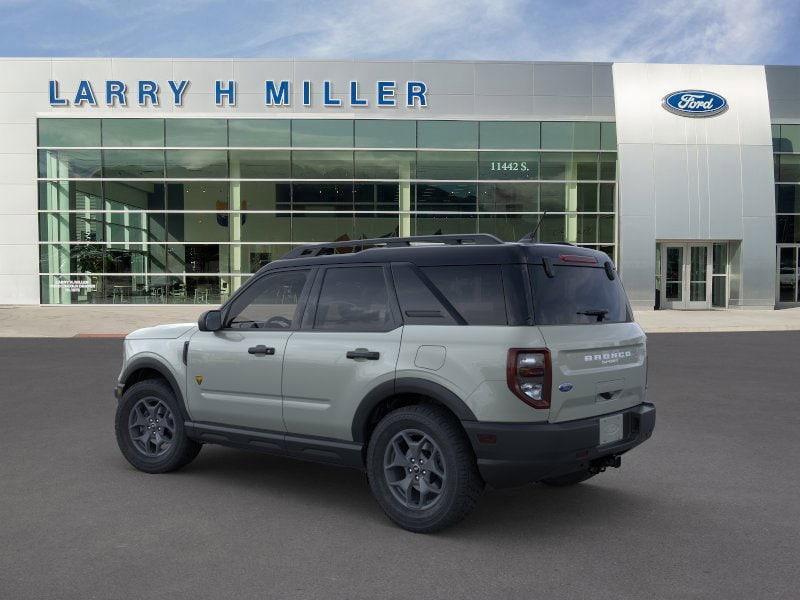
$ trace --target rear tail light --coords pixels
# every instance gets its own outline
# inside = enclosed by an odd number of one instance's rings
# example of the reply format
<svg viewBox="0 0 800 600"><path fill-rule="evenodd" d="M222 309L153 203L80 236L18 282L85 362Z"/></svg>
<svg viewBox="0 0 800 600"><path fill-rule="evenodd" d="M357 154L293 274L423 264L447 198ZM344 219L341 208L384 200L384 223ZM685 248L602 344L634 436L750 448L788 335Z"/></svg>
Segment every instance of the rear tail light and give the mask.
<svg viewBox="0 0 800 600"><path fill-rule="evenodd" d="M507 383L510 390L525 403L537 409L546 409L550 407L551 382L551 369L550 354L547 349L527 349L513 348L508 351L507 366Z"/></svg>

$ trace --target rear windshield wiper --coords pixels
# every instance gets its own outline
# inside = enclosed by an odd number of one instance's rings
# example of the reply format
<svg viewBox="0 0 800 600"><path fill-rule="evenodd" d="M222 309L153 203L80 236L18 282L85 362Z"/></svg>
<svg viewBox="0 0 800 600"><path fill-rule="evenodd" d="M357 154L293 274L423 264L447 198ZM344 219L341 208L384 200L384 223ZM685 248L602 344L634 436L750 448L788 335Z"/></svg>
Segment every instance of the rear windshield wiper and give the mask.
<svg viewBox="0 0 800 600"><path fill-rule="evenodd" d="M610 311L606 309L589 309L591 310L578 311L577 314L582 315L591 316L595 316L598 322L602 322L604 318Z"/></svg>

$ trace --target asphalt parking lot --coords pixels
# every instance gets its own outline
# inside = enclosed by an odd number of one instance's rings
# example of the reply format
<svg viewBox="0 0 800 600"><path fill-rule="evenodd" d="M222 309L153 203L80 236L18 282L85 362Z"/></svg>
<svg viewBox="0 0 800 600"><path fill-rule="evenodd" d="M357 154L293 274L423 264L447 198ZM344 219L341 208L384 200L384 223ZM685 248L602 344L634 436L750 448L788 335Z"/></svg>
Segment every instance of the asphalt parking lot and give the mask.
<svg viewBox="0 0 800 600"><path fill-rule="evenodd" d="M438 535L409 534L390 524L372 499L362 473L206 445L197 460L180 473L153 476L134 471L118 453L113 432L114 399L110 393L121 362L121 340L53 339L0 340L0 598L405 598L781 598L798 597L800 547L800 332L660 334L650 336L650 397L659 408L655 437L625 457L622 467L568 490L533 486L487 493L469 520Z"/></svg>

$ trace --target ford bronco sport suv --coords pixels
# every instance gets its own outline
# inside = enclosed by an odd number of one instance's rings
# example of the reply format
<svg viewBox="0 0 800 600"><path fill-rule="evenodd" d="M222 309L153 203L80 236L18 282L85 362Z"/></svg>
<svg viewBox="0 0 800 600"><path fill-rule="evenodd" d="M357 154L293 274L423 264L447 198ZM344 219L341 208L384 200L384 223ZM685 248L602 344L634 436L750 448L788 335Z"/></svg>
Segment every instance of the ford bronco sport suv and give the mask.
<svg viewBox="0 0 800 600"><path fill-rule="evenodd" d="M432 532L459 521L473 509L485 484L500 488L532 482L561 486L578 483L619 464L621 455L650 437L655 423L655 406L645 402L646 374L645 336L634 320L614 265L605 253L566 244L505 243L488 234L363 240L302 246L257 271L219 310L209 310L194 324L165 325L134 331L124 340L124 364L117 383L116 437L123 455L135 467L150 474L176 470L192 461L206 442L364 469L377 502L392 521L413 532Z"/></svg>

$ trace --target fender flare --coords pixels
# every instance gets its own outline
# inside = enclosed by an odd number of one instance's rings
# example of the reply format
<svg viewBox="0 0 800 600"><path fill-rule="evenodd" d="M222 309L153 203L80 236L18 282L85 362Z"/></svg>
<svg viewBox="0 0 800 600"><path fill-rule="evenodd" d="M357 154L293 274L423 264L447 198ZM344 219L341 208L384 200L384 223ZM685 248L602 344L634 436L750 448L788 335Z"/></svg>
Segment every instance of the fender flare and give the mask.
<svg viewBox="0 0 800 600"><path fill-rule="evenodd" d="M400 394L416 394L430 397L443 405L453 412L460 421L477 421L476 416L463 400L454 393L442 385L429 380L411 377L404 377L380 384L367 393L361 401L354 415L351 430L352 437L355 442L363 443L367 440L363 434L368 423L369 416L380 403L389 397Z"/></svg>
<svg viewBox="0 0 800 600"><path fill-rule="evenodd" d="M190 419L181 389L172 371L163 363L156 359L151 357L140 357L133 360L127 364L119 379L120 383L128 388L128 381L133 374L138 371L144 369L149 369L158 372L167 382L171 388L178 402L184 421L189 421Z"/></svg>

